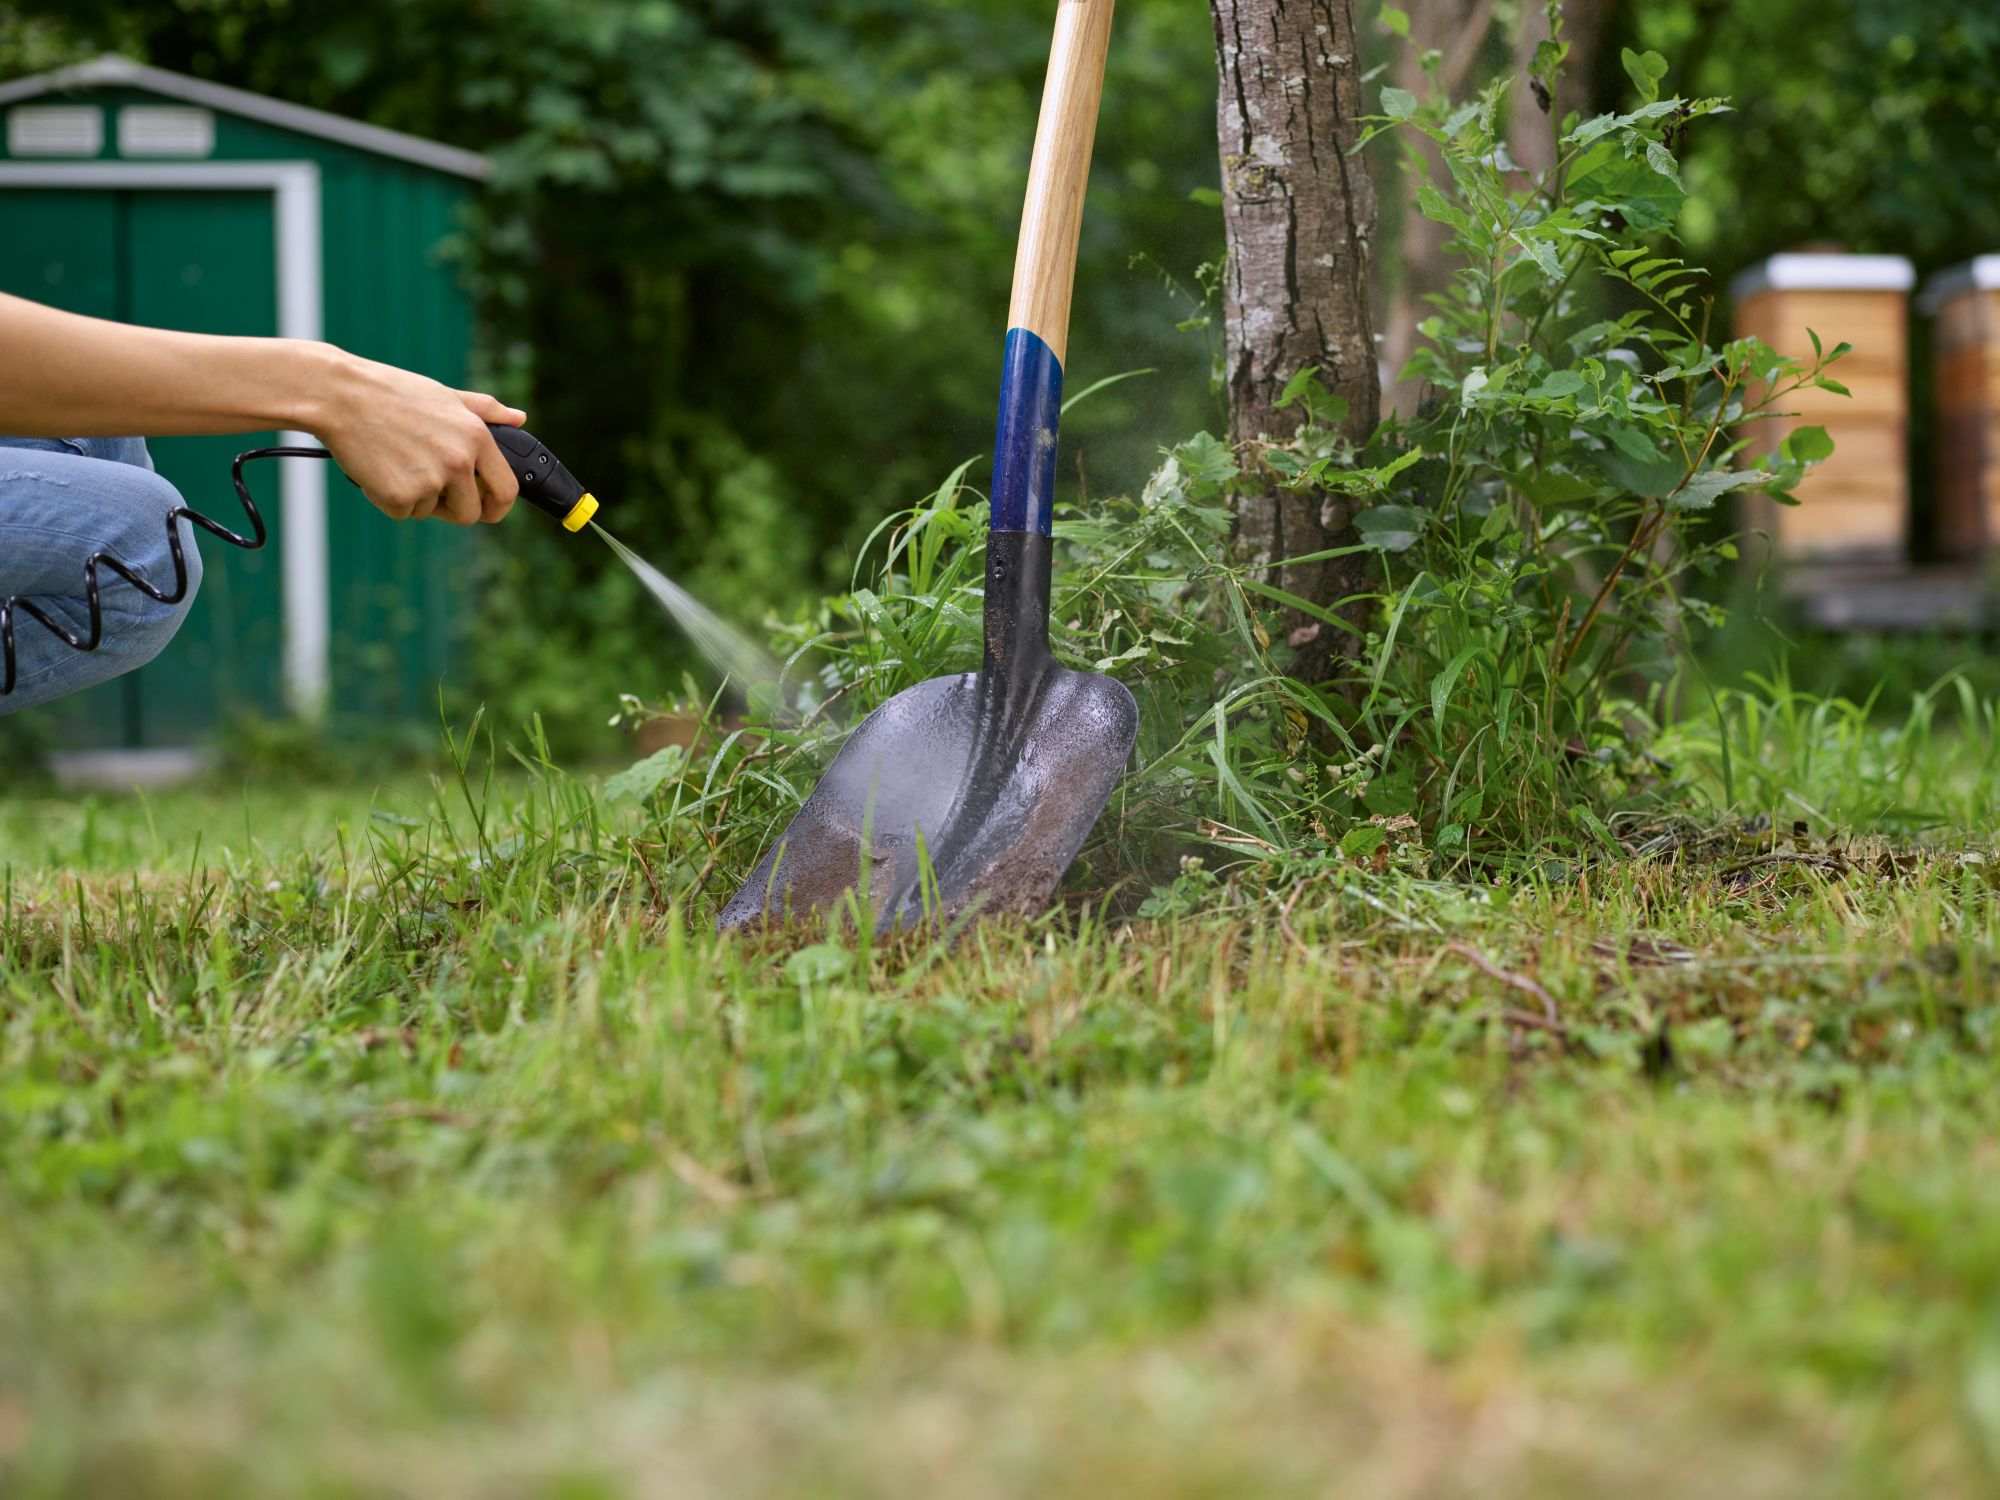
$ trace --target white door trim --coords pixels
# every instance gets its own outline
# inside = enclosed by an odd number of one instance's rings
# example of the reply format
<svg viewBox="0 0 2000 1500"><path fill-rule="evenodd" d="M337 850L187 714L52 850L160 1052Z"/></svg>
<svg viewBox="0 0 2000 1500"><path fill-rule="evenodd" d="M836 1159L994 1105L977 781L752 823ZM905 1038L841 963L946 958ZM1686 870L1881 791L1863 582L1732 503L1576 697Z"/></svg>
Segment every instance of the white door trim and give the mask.
<svg viewBox="0 0 2000 1500"><path fill-rule="evenodd" d="M313 340L323 338L323 291L320 170L310 161L161 163L109 161L35 162L0 162L0 188L267 190L273 192L277 297L277 328L280 337ZM330 590L325 461L292 458L281 460L279 539L283 586L285 683L294 711L315 718L325 706L329 684ZM310 435L288 432L279 435L282 445L312 445Z"/></svg>

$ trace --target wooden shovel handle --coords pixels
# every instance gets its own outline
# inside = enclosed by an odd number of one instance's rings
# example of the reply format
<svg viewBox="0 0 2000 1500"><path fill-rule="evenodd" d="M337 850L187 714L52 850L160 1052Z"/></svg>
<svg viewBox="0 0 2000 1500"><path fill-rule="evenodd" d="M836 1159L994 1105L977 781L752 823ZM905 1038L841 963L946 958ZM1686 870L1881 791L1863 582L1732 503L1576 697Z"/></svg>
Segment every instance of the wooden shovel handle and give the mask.
<svg viewBox="0 0 2000 1500"><path fill-rule="evenodd" d="M1082 210L1115 0L1060 0L1018 245L996 427L990 530L1050 536L1063 371ZM989 574L1001 554L989 555ZM990 588L1005 581L989 577Z"/></svg>
<svg viewBox="0 0 2000 1500"><path fill-rule="evenodd" d="M1065 356L1081 219L1113 18L1114 0L1060 0L1032 158L1009 309L1009 329L1023 328L1039 336L1061 364Z"/></svg>

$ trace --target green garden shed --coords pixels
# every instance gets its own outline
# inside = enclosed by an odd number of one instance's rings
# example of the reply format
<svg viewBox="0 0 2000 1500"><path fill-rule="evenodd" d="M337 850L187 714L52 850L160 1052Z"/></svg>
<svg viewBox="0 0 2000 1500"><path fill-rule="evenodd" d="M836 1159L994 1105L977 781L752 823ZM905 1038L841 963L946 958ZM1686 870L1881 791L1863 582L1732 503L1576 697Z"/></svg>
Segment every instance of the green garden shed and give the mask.
<svg viewBox="0 0 2000 1500"><path fill-rule="evenodd" d="M485 158L463 150L113 56L0 85L0 289L77 312L186 330L324 340L462 386L471 330L470 304L442 254L463 204L488 172ZM434 717L437 683L452 658L468 538L454 529L387 522L326 462L289 458L252 470L252 488L272 525L273 544L252 554L204 538L206 577L199 606L169 650L142 671L46 709L66 749L148 749L197 745L233 714L334 713L392 721ZM242 529L228 466L242 448L308 440L297 433L166 439L151 443L156 464L195 508Z"/></svg>

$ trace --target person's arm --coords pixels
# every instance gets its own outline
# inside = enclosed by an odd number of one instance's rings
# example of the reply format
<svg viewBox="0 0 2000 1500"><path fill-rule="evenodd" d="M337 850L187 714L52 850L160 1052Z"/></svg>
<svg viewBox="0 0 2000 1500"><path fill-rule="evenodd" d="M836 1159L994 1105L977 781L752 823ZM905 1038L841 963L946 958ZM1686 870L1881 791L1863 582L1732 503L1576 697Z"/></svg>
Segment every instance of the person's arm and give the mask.
<svg viewBox="0 0 2000 1500"><path fill-rule="evenodd" d="M233 433L274 427L313 433L372 503L395 519L436 516L461 524L500 520L518 494L518 482L484 424L520 425L525 415L484 393L454 391L434 380L352 355L327 344L285 339L202 335L141 328L66 313L0 293L0 431L27 436L167 435Z"/></svg>

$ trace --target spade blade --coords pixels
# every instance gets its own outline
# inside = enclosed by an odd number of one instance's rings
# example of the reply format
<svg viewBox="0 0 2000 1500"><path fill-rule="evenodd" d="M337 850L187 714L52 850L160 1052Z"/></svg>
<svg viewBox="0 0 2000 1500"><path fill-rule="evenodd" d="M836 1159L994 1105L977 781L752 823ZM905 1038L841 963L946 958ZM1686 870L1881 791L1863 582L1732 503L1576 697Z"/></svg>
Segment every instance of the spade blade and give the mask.
<svg viewBox="0 0 2000 1500"><path fill-rule="evenodd" d="M982 916L1040 914L1105 806L1129 758L1139 717L1131 691L1110 677L1064 669L1045 660L935 679L906 690L879 707L855 730L805 804L719 916L720 929L796 921L843 908L852 890L886 927L974 911Z"/></svg>

